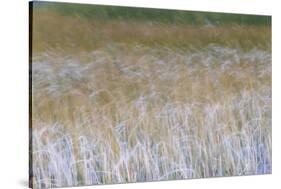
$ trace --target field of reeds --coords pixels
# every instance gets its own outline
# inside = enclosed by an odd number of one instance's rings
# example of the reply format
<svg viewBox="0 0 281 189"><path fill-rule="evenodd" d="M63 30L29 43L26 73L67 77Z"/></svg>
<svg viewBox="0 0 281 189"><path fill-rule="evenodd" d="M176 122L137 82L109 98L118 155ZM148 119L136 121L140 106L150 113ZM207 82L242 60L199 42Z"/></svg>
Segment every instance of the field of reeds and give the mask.
<svg viewBox="0 0 281 189"><path fill-rule="evenodd" d="M248 16L229 16L223 21L224 14L208 13L206 18L197 13L196 24L192 24L174 20L158 20L162 16L152 12L149 18L143 17L148 13L132 15L137 19L130 19L112 8L102 8L109 13L115 12L113 17L93 16L98 6L83 13L81 6L76 13L74 8L60 11L49 5L42 8L34 6L33 11L31 70L32 68L31 109L31 161L30 180L35 188L152 181L261 174L270 174L272 165L271 158L271 72L271 25L268 17ZM209 17L222 23L208 21ZM174 15L179 12L175 11L168 14ZM187 13L182 20L189 18Z"/></svg>

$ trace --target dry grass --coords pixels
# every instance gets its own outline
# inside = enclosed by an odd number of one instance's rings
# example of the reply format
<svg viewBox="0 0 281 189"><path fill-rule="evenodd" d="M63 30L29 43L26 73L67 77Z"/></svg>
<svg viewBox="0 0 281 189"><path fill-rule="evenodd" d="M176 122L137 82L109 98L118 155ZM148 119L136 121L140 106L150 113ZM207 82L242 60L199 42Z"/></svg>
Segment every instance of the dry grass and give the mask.
<svg viewBox="0 0 281 189"><path fill-rule="evenodd" d="M271 173L271 73L270 28L249 26L215 27L202 27L155 25L137 23L113 22L99 23L59 16L48 13L34 18L34 52L32 68L32 83L33 173L34 187L66 186L164 180Z"/></svg>
<svg viewBox="0 0 281 189"><path fill-rule="evenodd" d="M107 21L82 19L77 14L77 17L66 17L50 12L34 11L34 52L41 52L46 50L64 53L75 53L81 50L89 52L102 47L113 42L122 43L131 48L140 43L145 45L162 48L164 47L171 48L196 48L200 48L209 44L214 43L233 48L241 48L244 50L248 50L252 48L256 48L270 50L271 46L271 28L267 26L257 26L223 25L219 26L207 25L201 26L179 25L144 22L132 22L116 20L111 20ZM61 49L63 45L63 50Z"/></svg>

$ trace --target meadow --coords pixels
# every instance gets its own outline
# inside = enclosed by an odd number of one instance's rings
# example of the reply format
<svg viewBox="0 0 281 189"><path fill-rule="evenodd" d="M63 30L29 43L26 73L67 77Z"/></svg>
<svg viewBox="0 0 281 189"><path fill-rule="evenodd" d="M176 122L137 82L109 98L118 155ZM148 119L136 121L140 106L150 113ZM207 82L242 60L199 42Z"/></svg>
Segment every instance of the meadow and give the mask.
<svg viewBox="0 0 281 189"><path fill-rule="evenodd" d="M271 118L272 114L271 67L271 25L269 17L221 14L217 13L184 13L176 11L169 12L143 9L110 8L94 6L92 9L73 5L66 6L63 10L56 4L40 7L34 6L33 13L32 63L31 118L31 180L33 188L37 188L153 181L261 174L270 174L272 169L271 154Z"/></svg>

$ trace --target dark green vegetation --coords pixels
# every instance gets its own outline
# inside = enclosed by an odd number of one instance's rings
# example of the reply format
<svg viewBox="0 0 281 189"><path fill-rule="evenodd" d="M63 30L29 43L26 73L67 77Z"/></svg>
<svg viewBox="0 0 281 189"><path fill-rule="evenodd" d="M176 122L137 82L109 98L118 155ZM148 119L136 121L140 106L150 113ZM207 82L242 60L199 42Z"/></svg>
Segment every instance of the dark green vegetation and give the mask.
<svg viewBox="0 0 281 189"><path fill-rule="evenodd" d="M248 15L236 14L215 13L205 12L198 12L178 10L152 9L145 8L123 7L114 6L94 5L94 6L82 4L59 3L39 2L33 3L37 8L48 9L56 12L62 15L80 16L88 19L95 18L106 20L110 19L119 20L144 21L163 23L189 24L194 25L210 24L219 25L229 24L250 25L271 25L271 17L269 16Z"/></svg>

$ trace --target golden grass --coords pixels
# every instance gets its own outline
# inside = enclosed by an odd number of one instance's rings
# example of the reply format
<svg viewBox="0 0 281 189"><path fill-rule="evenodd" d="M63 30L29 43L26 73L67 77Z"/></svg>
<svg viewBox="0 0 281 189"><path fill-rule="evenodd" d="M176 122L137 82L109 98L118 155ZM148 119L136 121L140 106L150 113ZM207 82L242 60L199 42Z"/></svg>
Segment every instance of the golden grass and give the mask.
<svg viewBox="0 0 281 189"><path fill-rule="evenodd" d="M257 48L271 50L271 28L267 26L241 26L237 25L217 26L209 26L171 25L157 23L141 22L133 22L113 20L105 21L83 19L79 17L70 17L58 15L56 13L40 11L34 11L34 31L33 40L34 52L49 50L66 52L71 53L76 53L81 50L88 51L105 46L106 44L114 42L126 44L130 48L136 44L140 44L157 47L179 48L197 48L212 43L220 44L226 46L233 47L237 47L245 49Z"/></svg>
<svg viewBox="0 0 281 189"><path fill-rule="evenodd" d="M271 49L270 28L250 26L212 27L197 27L139 23L86 21L80 18L58 16L52 13L41 14L35 13L34 19L32 100L33 156L33 183L35 187L66 186L164 180L271 173Z"/></svg>

